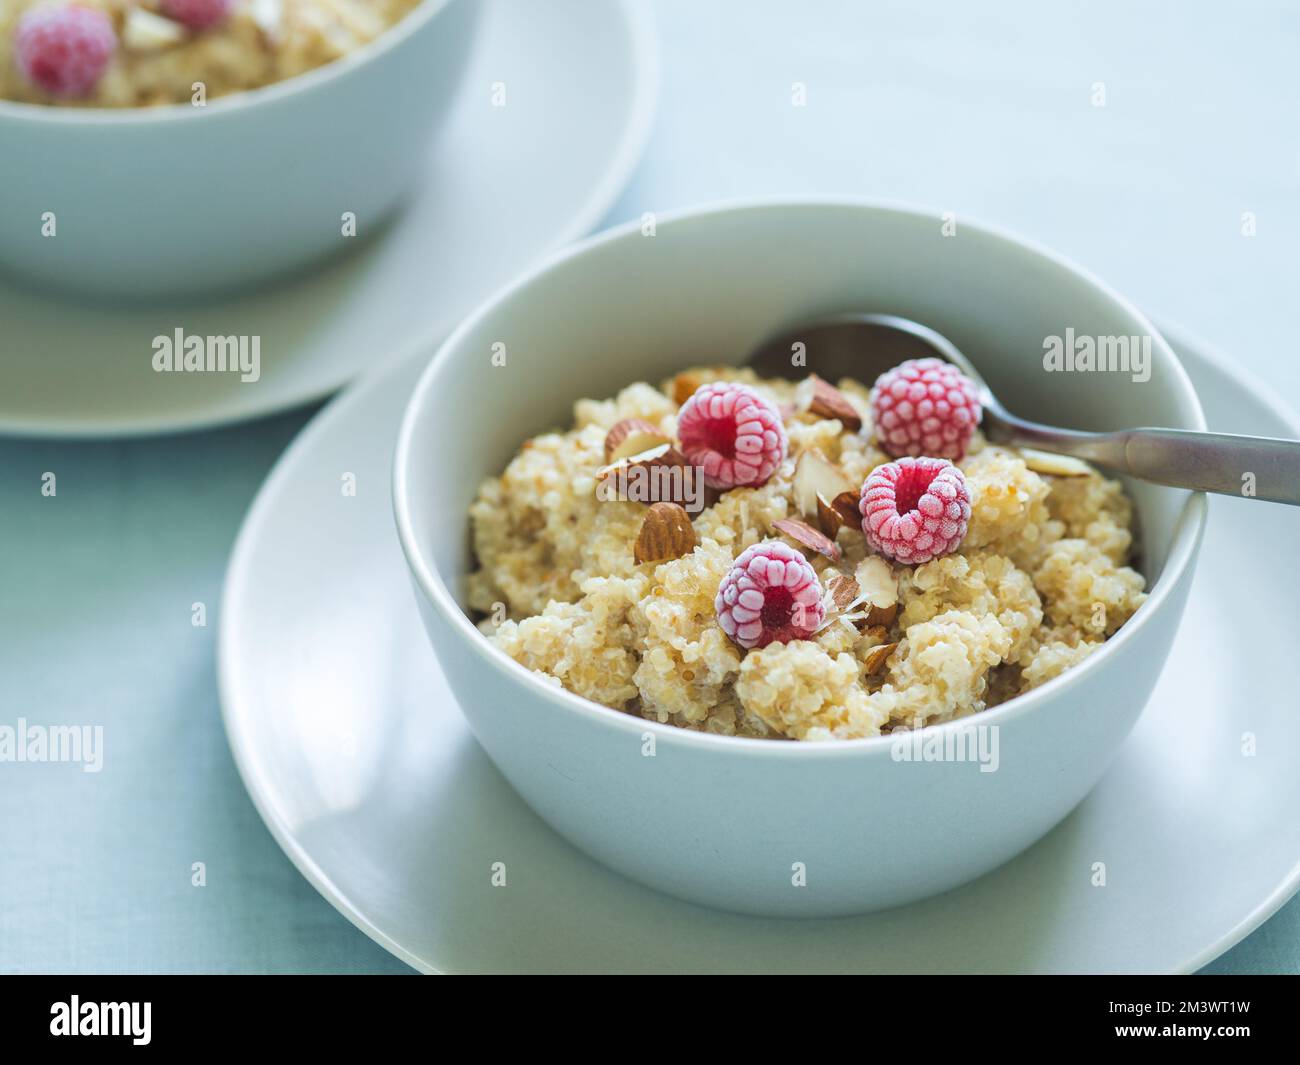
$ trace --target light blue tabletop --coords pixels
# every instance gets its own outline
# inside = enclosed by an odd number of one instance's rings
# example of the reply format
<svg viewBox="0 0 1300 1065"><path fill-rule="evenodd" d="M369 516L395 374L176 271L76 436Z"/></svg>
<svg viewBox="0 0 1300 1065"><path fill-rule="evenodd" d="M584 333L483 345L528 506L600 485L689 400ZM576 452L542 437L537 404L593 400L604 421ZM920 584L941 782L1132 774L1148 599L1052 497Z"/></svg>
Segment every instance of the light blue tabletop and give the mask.
<svg viewBox="0 0 1300 1065"><path fill-rule="evenodd" d="M662 45L663 91L658 123L645 161L607 222L732 195L780 192L876 195L925 203L1028 233L1100 273L1153 315L1216 343L1287 397L1300 392L1300 365L1289 339L1300 233L1300 155L1293 110L1300 93L1300 15L1282 0L1217 3L873 3L667 0L655 4ZM0 971L407 972L330 907L281 855L242 789L223 736L214 680L215 614L228 551L260 481L309 413L299 412L241 428L140 442L97 444L0 441L0 722L85 722L105 726L105 769L92 775L69 765L0 764ZM1300 899L1210 967L1214 973L1300 972ZM45 471L57 471L57 497L40 493ZM205 863L207 887L190 886L194 862ZM207 626L192 624L195 602L207 604ZM1248 212L1256 235L1242 235Z"/></svg>

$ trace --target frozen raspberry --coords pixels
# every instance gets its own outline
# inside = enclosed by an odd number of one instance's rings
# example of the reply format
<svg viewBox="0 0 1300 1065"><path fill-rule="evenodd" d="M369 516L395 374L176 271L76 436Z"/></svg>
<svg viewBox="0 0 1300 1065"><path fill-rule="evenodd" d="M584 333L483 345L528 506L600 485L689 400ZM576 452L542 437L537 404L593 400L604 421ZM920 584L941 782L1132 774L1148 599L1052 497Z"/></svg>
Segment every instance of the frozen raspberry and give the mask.
<svg viewBox="0 0 1300 1065"><path fill-rule="evenodd" d="M882 448L892 456L929 455L959 461L964 455L981 417L981 407L976 385L953 365L936 357L907 361L881 375L872 389L870 403L876 436Z"/></svg>
<svg viewBox="0 0 1300 1065"><path fill-rule="evenodd" d="M74 4L31 9L19 19L14 39L14 53L18 66L31 84L54 96L70 98L87 96L99 81L116 49L117 39L110 18L103 12Z"/></svg>
<svg viewBox="0 0 1300 1065"><path fill-rule="evenodd" d="M871 548L892 560L906 564L921 564L951 553L965 536L971 512L971 497L962 471L944 459L906 457L874 468L863 484L859 506L864 534Z"/></svg>
<svg viewBox="0 0 1300 1065"><path fill-rule="evenodd" d="M678 417L678 433L684 455L691 464L703 468L706 486L722 490L740 486L758 486L766 482L785 457L789 443L777 408L748 386L739 383L715 382L700 387L681 407Z"/></svg>
<svg viewBox="0 0 1300 1065"><path fill-rule="evenodd" d="M234 0L162 0L161 7L163 14L193 30L200 31L208 29L216 25L227 17L234 5Z"/></svg>
<svg viewBox="0 0 1300 1065"><path fill-rule="evenodd" d="M715 600L715 607L722 630L743 648L763 647L774 641L785 642L812 637L824 619L823 591L815 570L801 553L779 541L765 541L751 546L738 557L719 587Z"/></svg>

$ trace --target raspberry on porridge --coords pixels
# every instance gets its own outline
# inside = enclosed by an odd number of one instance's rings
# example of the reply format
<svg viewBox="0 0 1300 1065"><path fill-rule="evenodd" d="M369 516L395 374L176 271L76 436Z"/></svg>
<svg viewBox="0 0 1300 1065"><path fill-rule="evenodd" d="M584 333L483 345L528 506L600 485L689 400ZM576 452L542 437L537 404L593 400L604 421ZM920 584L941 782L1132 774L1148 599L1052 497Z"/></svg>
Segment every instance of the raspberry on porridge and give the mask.
<svg viewBox="0 0 1300 1065"><path fill-rule="evenodd" d="M870 547L891 560L902 563L921 564L947 554L956 548L966 533L970 516L970 494L962 471L944 459L907 457L875 468L863 483L860 502L863 532Z"/></svg>
<svg viewBox="0 0 1300 1065"><path fill-rule="evenodd" d="M1033 689L1083 661L1128 620L1143 602L1145 581L1133 568L1133 510L1120 485L1083 463L1054 463L1035 453L986 443L975 424L953 416L960 431L937 442L960 447L955 458L927 453L895 460L874 426L872 392L859 382L761 380L748 369L700 367L655 387L635 382L610 399L577 401L573 427L528 440L501 476L486 480L469 510L478 568L468 577L468 603L486 636L513 659L592 701L641 718L726 735L814 741L869 737L971 715ZM636 500L598 490L612 431L615 445L635 430L632 449L652 444L715 473L705 505L688 513L680 500ZM945 377L944 387L961 398L966 389ZM734 474L737 455L756 473Z"/></svg>
<svg viewBox="0 0 1300 1065"><path fill-rule="evenodd" d="M686 458L702 468L706 485L719 489L762 485L785 457L787 440L779 413L772 404L746 385L733 382L715 382L700 387L678 411L677 430Z"/></svg>
<svg viewBox="0 0 1300 1065"><path fill-rule="evenodd" d="M102 12L74 5L43 8L28 11L19 22L13 38L14 55L18 65L31 84L55 97L79 97L90 92L103 74L117 47L117 41L112 24Z"/></svg>
<svg viewBox="0 0 1300 1065"><path fill-rule="evenodd" d="M927 456L961 460L981 418L981 406L975 385L954 366L936 357L907 361L881 375L871 390L871 414L881 446L892 456Z"/></svg>
<svg viewBox="0 0 1300 1065"><path fill-rule="evenodd" d="M134 107L191 102L198 82L209 99L282 81L334 61L365 45L404 18L422 0L0 0L0 98L32 103L98 107Z"/></svg>
<svg viewBox="0 0 1300 1065"><path fill-rule="evenodd" d="M778 541L768 541L750 546L741 554L719 586L714 605L721 628L736 642L746 648L762 647L774 641L785 642L812 637L824 618L823 592L817 573L801 553Z"/></svg>

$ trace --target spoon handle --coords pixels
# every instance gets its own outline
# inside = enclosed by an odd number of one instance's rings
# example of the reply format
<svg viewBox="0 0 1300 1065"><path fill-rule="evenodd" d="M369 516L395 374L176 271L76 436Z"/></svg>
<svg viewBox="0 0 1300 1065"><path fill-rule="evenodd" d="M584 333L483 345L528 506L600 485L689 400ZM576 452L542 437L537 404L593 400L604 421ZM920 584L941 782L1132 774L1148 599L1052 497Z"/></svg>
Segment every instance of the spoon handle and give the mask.
<svg viewBox="0 0 1300 1065"><path fill-rule="evenodd" d="M1111 433L1088 433L1060 430L1010 418L996 435L998 442L1013 443L1080 458L1136 478L1176 487L1300 506L1300 441L1158 428L1143 428Z"/></svg>

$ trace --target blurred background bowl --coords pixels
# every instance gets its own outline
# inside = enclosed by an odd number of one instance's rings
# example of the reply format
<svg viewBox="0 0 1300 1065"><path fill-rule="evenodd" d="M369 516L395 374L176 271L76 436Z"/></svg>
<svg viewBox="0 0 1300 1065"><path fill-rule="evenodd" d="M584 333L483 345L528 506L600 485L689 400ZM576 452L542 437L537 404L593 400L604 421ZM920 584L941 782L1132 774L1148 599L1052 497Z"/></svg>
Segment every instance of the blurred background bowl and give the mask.
<svg viewBox="0 0 1300 1065"><path fill-rule="evenodd" d="M93 296L137 299L206 293L265 282L345 249L343 214L355 213L358 236L368 236L392 212L428 157L433 134L455 98L474 38L478 12L475 0L427 0L379 38L332 64L263 88L210 100L204 108L188 104L136 109L73 109L0 101L0 271L17 280ZM42 217L51 211L57 220L57 236L42 235Z"/></svg>

